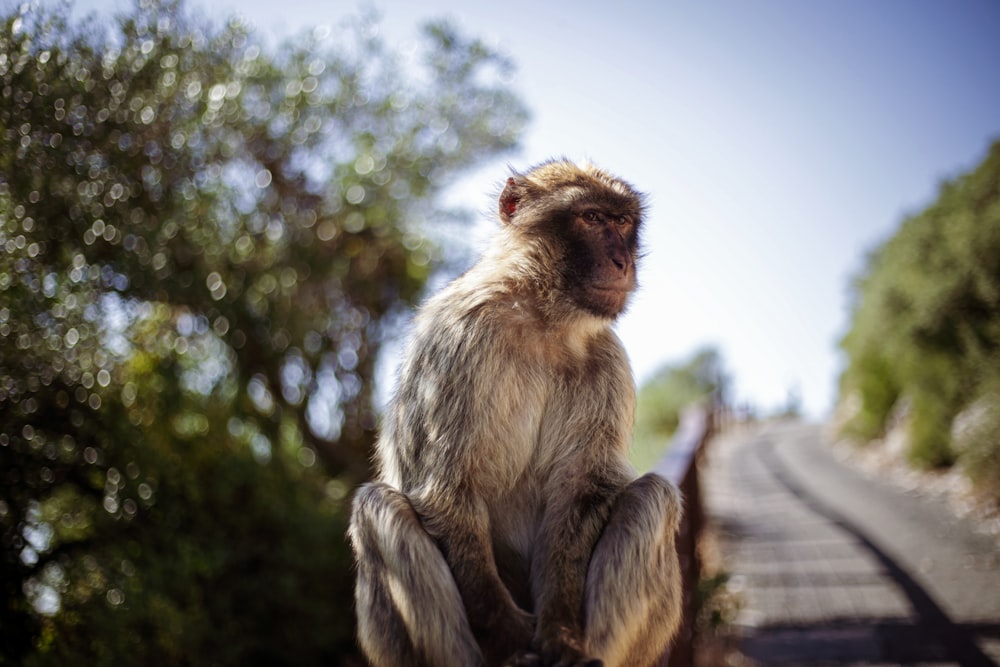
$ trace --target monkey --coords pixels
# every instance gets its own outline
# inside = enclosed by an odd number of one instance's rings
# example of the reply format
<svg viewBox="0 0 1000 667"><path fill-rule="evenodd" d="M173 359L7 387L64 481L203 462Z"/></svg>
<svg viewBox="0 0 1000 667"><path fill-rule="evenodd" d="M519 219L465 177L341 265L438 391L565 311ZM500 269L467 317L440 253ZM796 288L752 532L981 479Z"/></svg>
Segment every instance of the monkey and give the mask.
<svg viewBox="0 0 1000 667"><path fill-rule="evenodd" d="M475 264L419 307L375 447L376 476L355 493L348 533L358 566L355 594L359 644L373 666L628 666L654 664L661 656L680 624L680 572L674 543L683 504L677 487L653 472L639 478L627 460L634 415L635 385L629 361L613 326L636 288L640 233L647 206L645 196L623 180L595 166L555 158L522 173L512 170L499 195L499 232Z"/></svg>

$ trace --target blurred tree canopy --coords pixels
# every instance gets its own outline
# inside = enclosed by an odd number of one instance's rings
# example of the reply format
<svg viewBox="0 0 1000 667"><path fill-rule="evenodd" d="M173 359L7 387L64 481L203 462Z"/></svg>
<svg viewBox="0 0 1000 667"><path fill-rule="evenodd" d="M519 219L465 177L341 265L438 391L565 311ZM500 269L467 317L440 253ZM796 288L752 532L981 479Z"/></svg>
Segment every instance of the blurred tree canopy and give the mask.
<svg viewBox="0 0 1000 667"><path fill-rule="evenodd" d="M846 432L864 438L880 437L896 416L905 420L910 443L910 459L925 466L945 466L963 458L973 476L1000 498L1000 223L1000 141L992 146L983 162L968 173L943 184L936 200L925 210L904 220L898 231L869 257L866 268L855 284L853 315L850 329L841 343L849 361L841 380L841 397L850 412Z"/></svg>
<svg viewBox="0 0 1000 667"><path fill-rule="evenodd" d="M278 665L345 664L354 649L350 558L344 535L348 495L365 475L376 422L372 392L375 358L393 325L418 297L438 254L420 222L444 217L436 195L464 169L514 147L527 113L506 84L512 65L501 55L443 22L427 26L417 58L387 47L372 16L269 46L237 20L215 27L177 2L143 2L121 16L69 23L67 8L24 7L0 18L0 596L0 664L53 665Z"/></svg>
<svg viewBox="0 0 1000 667"><path fill-rule="evenodd" d="M697 350L688 360L665 365L651 376L640 388L637 395L635 435L632 457L633 463L638 470L645 470L652 466L664 452L670 438L679 425L681 413L689 405L716 400L724 401L729 382L720 352L715 347L710 346Z"/></svg>

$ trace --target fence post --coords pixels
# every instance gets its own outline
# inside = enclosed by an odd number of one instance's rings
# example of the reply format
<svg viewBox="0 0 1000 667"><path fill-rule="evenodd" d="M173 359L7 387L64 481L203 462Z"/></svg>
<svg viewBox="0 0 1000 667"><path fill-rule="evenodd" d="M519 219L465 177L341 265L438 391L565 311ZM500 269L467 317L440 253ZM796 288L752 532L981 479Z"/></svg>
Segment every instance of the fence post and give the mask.
<svg viewBox="0 0 1000 667"><path fill-rule="evenodd" d="M682 578L682 622L673 645L661 658L658 664L662 667L690 667L693 663L694 622L697 611L697 588L700 577L700 564L697 551L698 540L704 521L699 479L698 464L703 447L711 436L713 427L713 412L709 407L691 406L682 413L680 423L664 456L653 469L679 487L684 499L684 511L678 531L676 543Z"/></svg>

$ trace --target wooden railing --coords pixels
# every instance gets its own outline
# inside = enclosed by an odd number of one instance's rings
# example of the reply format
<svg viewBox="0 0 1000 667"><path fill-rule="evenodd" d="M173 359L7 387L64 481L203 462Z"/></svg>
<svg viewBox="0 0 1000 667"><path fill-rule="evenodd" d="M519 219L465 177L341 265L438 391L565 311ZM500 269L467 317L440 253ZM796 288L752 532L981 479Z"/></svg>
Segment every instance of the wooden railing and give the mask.
<svg viewBox="0 0 1000 667"><path fill-rule="evenodd" d="M696 593L700 575L700 564L697 551L698 539L704 524L704 516L700 491L698 464L702 452L713 431L714 411L708 407L697 406L688 408L682 413L680 423L672 439L668 451L652 469L680 487L684 500L684 511L676 540L676 545L683 579L683 610L682 623L673 645L662 657L659 663L660 667L690 667L693 663L693 647L695 616L697 612L697 600Z"/></svg>

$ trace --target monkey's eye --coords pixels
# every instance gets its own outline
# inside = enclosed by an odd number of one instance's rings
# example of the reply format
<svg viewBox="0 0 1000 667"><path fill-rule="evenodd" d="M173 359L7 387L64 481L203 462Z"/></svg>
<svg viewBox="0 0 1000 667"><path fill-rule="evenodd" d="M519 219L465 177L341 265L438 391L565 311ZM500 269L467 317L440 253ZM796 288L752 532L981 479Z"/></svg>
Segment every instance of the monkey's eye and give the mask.
<svg viewBox="0 0 1000 667"><path fill-rule="evenodd" d="M591 222L599 222L601 218L600 214L598 212L591 210L583 212L582 216L586 221Z"/></svg>
<svg viewBox="0 0 1000 667"><path fill-rule="evenodd" d="M613 220L616 226L626 226L631 223L631 219L626 215L617 215L612 217Z"/></svg>

